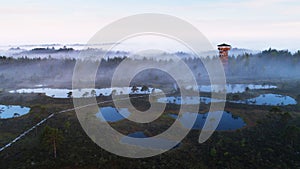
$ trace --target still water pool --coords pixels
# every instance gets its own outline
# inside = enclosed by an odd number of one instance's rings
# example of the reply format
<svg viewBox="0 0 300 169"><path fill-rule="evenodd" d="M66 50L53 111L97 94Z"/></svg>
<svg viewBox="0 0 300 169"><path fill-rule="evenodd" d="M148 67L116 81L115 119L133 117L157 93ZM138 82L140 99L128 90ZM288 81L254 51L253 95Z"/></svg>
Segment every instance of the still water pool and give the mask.
<svg viewBox="0 0 300 169"><path fill-rule="evenodd" d="M0 119L5 119L9 118L18 117L26 114L29 113L30 109L31 108L19 106L13 105L0 105Z"/></svg>

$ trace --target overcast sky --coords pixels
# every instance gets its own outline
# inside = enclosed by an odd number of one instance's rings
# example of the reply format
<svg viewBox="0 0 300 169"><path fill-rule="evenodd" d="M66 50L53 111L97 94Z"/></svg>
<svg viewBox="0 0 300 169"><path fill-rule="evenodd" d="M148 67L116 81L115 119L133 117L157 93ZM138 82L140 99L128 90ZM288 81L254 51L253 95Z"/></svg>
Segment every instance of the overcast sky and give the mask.
<svg viewBox="0 0 300 169"><path fill-rule="evenodd" d="M74 43L85 43L99 30L104 26L116 20L126 16L142 13L161 13L176 16L189 22L195 26L210 40L213 45L224 42L230 43L234 47L262 50L271 47L281 49L286 49L293 50L300 49L299 45L300 39L300 0L249 0L245 1L237 0L186 0L188 1L176 0L169 1L159 0L146 1L138 0L116 0L112 1L90 0L75 0L65 1L53 0L49 1L33 0L16 0L4 1L0 0L0 19L1 23L0 30L0 45L9 45L59 43L67 44Z"/></svg>

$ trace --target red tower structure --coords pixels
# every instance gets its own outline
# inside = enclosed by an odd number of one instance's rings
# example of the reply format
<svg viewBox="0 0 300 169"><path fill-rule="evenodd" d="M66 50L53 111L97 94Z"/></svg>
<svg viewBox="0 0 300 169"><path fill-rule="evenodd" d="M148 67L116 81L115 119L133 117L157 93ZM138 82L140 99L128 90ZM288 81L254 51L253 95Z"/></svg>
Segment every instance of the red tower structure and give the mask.
<svg viewBox="0 0 300 169"><path fill-rule="evenodd" d="M227 44L224 43L219 45L218 44L219 56L223 64L225 70L229 69L228 68L228 51L231 50L231 46Z"/></svg>

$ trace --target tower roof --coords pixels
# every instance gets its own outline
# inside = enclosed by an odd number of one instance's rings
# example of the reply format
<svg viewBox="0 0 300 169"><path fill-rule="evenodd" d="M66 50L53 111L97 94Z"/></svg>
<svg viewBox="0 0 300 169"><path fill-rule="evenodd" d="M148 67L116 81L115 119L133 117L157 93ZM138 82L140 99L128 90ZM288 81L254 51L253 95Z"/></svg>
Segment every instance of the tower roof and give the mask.
<svg viewBox="0 0 300 169"><path fill-rule="evenodd" d="M219 47L232 47L229 45L224 43L219 45L217 46Z"/></svg>

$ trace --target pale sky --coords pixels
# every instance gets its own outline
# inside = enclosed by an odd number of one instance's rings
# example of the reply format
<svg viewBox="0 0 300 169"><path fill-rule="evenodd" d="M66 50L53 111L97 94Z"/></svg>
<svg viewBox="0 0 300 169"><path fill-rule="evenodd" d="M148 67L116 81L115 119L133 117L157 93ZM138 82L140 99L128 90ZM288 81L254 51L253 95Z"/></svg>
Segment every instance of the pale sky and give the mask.
<svg viewBox="0 0 300 169"><path fill-rule="evenodd" d="M188 21L199 29L209 40L214 45L225 42L229 43L234 47L262 50L270 47L280 49L288 49L294 51L300 49L299 45L300 39L300 0L249 0L245 1L237 0L186 0L188 1L176 0L169 1L161 0L146 1L138 0L113 0L109 2L100 0L76 0L64 1L52 0L47 2L39 0L16 0L4 1L0 0L0 19L1 23L0 30L0 45L48 44L51 43L60 43L64 44L77 43L85 43L99 30L104 26L116 20L126 16L143 13L159 13L172 15Z"/></svg>

